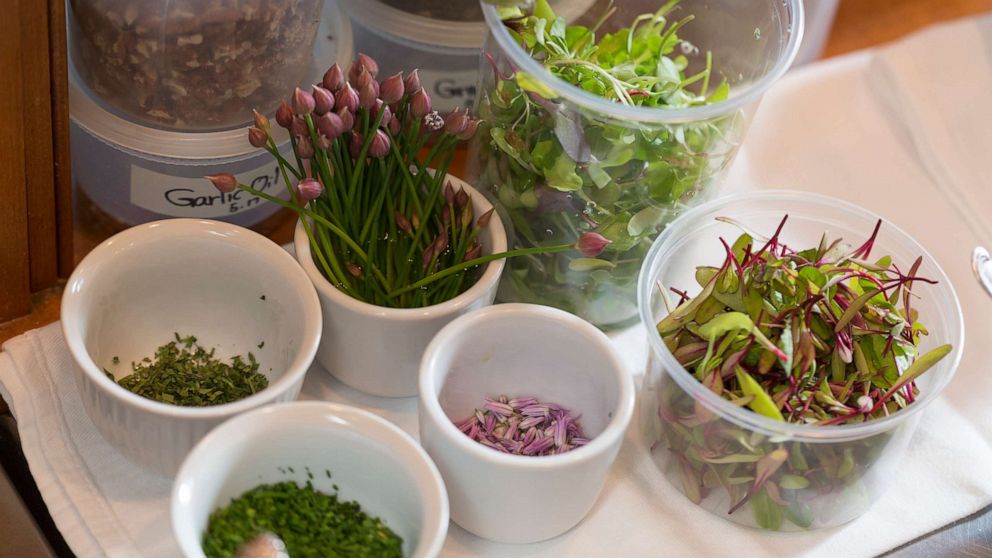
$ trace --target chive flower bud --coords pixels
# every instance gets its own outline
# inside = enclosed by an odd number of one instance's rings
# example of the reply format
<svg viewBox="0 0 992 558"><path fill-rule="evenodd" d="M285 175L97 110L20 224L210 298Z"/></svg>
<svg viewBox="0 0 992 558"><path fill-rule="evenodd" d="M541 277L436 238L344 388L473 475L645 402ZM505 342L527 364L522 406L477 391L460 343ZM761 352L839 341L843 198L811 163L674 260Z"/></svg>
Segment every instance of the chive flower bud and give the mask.
<svg viewBox="0 0 992 558"><path fill-rule="evenodd" d="M399 134L401 130L401 124L398 118L392 118L388 125L388 129L390 133L394 136Z"/></svg>
<svg viewBox="0 0 992 558"><path fill-rule="evenodd" d="M375 158L384 158L390 152L391 146L391 141L388 135L381 130L376 130L369 149L369 154Z"/></svg>
<svg viewBox="0 0 992 558"><path fill-rule="evenodd" d="M449 244L449 240L447 230L446 228L441 230L439 234L435 240L433 248L435 254L439 256L448 248Z"/></svg>
<svg viewBox="0 0 992 558"><path fill-rule="evenodd" d="M375 102L370 114L370 119L375 120L379 115L380 111L383 111L382 119L380 123L383 126L388 126L392 118L392 111L381 99L377 99Z"/></svg>
<svg viewBox="0 0 992 558"><path fill-rule="evenodd" d="M459 108L457 108L449 114L446 119L445 129L447 133L453 136L457 136L465 131L468 125L470 119L465 111Z"/></svg>
<svg viewBox="0 0 992 558"><path fill-rule="evenodd" d="M346 262L346 268L349 274L356 278L360 278L362 275L362 268L358 265L353 262Z"/></svg>
<svg viewBox="0 0 992 558"><path fill-rule="evenodd" d="M416 118L422 118L431 113L432 109L431 99L422 88L416 90L411 97L410 104L410 108L412 115Z"/></svg>
<svg viewBox="0 0 992 558"><path fill-rule="evenodd" d="M345 130L344 124L341 118L337 113L329 112L318 117L316 124L318 130L329 139L333 140L340 136Z"/></svg>
<svg viewBox="0 0 992 558"><path fill-rule="evenodd" d="M335 62L325 73L322 79L322 86L326 89L332 92L336 92L344 86L345 80L343 72L340 66Z"/></svg>
<svg viewBox="0 0 992 558"><path fill-rule="evenodd" d="M282 127L288 129L291 127L293 120L293 112L287 101L282 101L275 114L276 122Z"/></svg>
<svg viewBox="0 0 992 558"><path fill-rule="evenodd" d="M434 243L431 243L428 247L424 249L422 256L422 268L426 271L434 257Z"/></svg>
<svg viewBox="0 0 992 558"><path fill-rule="evenodd" d="M299 115L303 115L312 113L315 106L315 102L313 96L309 93L297 87L294 91L292 99L292 108L295 114Z"/></svg>
<svg viewBox="0 0 992 558"><path fill-rule="evenodd" d="M575 247L586 257L595 257L601 254L606 246L612 242L600 234L595 232L585 232L577 241Z"/></svg>
<svg viewBox="0 0 992 558"><path fill-rule="evenodd" d="M444 226L448 226L451 220L450 207L449 205L444 205L441 210L441 219Z"/></svg>
<svg viewBox="0 0 992 558"><path fill-rule="evenodd" d="M374 80L371 74L365 69L361 69L357 74L354 79L350 80L352 85L359 90L367 85Z"/></svg>
<svg viewBox="0 0 992 558"><path fill-rule="evenodd" d="M414 69L413 71L408 74L403 80L404 89L407 91L415 91L421 88L421 83L418 70Z"/></svg>
<svg viewBox="0 0 992 558"><path fill-rule="evenodd" d="M469 194L465 191L464 187L460 187L455 196L455 205L459 208L463 208L467 206L470 199Z"/></svg>
<svg viewBox="0 0 992 558"><path fill-rule="evenodd" d="M223 193L229 193L234 191L238 186L237 180L231 173L219 173L217 174L203 176L207 179L217 188L217 190Z"/></svg>
<svg viewBox="0 0 992 558"><path fill-rule="evenodd" d="M359 106L368 110L374 109L377 99L378 101L377 92L373 84L375 82L370 82L359 88Z"/></svg>
<svg viewBox="0 0 992 558"><path fill-rule="evenodd" d="M248 129L248 138L251 145L257 148L264 148L267 142L267 134L263 129L253 126Z"/></svg>
<svg viewBox="0 0 992 558"><path fill-rule="evenodd" d="M466 251L463 261L469 261L477 258L481 256L482 246L477 242L479 241L474 241L471 247Z"/></svg>
<svg viewBox="0 0 992 558"><path fill-rule="evenodd" d="M364 139L361 133L354 131L351 134L349 141L349 153L353 159L358 159L364 144Z"/></svg>
<svg viewBox="0 0 992 558"><path fill-rule="evenodd" d="M469 227L472 223L473 215L474 217L473 209L471 205L466 205L461 208L460 219L460 225L465 228Z"/></svg>
<svg viewBox="0 0 992 558"><path fill-rule="evenodd" d="M318 198L323 191L323 186L318 180L311 178L305 178L297 184L296 191L300 203L304 205Z"/></svg>
<svg viewBox="0 0 992 558"><path fill-rule="evenodd" d="M379 70L377 62L372 58L366 54L360 53L357 58L352 64L349 70L349 80L354 81L361 72L363 70L367 71L373 78L378 74Z"/></svg>
<svg viewBox="0 0 992 558"><path fill-rule="evenodd" d="M446 182L444 189L444 194L445 200L447 205L453 205L455 201L455 192L450 182Z"/></svg>
<svg viewBox="0 0 992 558"><path fill-rule="evenodd" d="M344 108L351 112L355 112L359 105L359 95L349 83L346 83L336 94L335 104L339 109Z"/></svg>
<svg viewBox="0 0 992 558"><path fill-rule="evenodd" d="M314 112L318 115L322 115L328 113L333 109L335 100L331 92L318 85L314 85L312 95L315 104L314 107Z"/></svg>
<svg viewBox="0 0 992 558"><path fill-rule="evenodd" d="M309 137L297 136L296 154L302 159L312 159L315 153L314 147Z"/></svg>
<svg viewBox="0 0 992 558"><path fill-rule="evenodd" d="M338 109L337 116L341 119L342 125L342 130L347 131L351 130L354 126L354 121L355 123L353 112L348 110L349 109L343 107Z"/></svg>
<svg viewBox="0 0 992 558"><path fill-rule="evenodd" d="M414 229L416 229L420 227L420 221L419 214L415 211L413 211L410 219Z"/></svg>
<svg viewBox="0 0 992 558"><path fill-rule="evenodd" d="M332 140L327 137L326 135L322 134L318 134L317 143L317 147L322 150L326 151L330 149L332 145Z"/></svg>
<svg viewBox="0 0 992 558"><path fill-rule="evenodd" d="M295 117L290 128L291 132L294 136L309 137L309 129L307 124L304 119L299 117Z"/></svg>
<svg viewBox="0 0 992 558"><path fill-rule="evenodd" d="M413 230L410 221L402 213L397 210L395 213L395 220L398 227L404 232L408 234L412 234Z"/></svg>
<svg viewBox="0 0 992 558"><path fill-rule="evenodd" d="M482 229L487 227L491 220L495 210L495 208L491 208L484 213L477 219L476 224L477 228Z"/></svg>
<svg viewBox="0 0 992 558"><path fill-rule="evenodd" d="M266 116L253 109L253 113L254 125L265 132L269 133L271 129L269 120Z"/></svg>
<svg viewBox="0 0 992 558"><path fill-rule="evenodd" d="M456 136L459 140L463 141L467 141L471 139L475 134L477 130L479 122L479 120L469 119L467 124L464 130Z"/></svg>
<svg viewBox="0 0 992 558"><path fill-rule="evenodd" d="M382 81L380 88L380 94L383 101L388 104L392 104L401 100L405 92L405 84L401 73L397 73Z"/></svg>

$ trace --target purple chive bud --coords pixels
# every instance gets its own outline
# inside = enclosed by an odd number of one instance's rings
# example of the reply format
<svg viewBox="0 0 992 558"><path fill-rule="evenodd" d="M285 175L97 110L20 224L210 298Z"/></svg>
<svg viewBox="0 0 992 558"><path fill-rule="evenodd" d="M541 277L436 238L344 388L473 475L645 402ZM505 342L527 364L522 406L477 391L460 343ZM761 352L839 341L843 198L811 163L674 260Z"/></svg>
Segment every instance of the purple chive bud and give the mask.
<svg viewBox="0 0 992 558"><path fill-rule="evenodd" d="M347 83L336 93L335 104L339 109L339 110L343 108L351 112L355 112L359 105L359 95L351 85Z"/></svg>
<svg viewBox="0 0 992 558"><path fill-rule="evenodd" d="M309 137L297 136L296 154L302 159L313 159L315 152L314 147Z"/></svg>
<svg viewBox="0 0 992 558"><path fill-rule="evenodd" d="M344 131L344 125L340 116L332 112L329 112L317 118L316 125L317 129L326 137L331 140L335 139L341 135Z"/></svg>
<svg viewBox="0 0 992 558"><path fill-rule="evenodd" d="M477 258L481 256L482 246L476 242L466 252L464 258L463 256L463 261L469 261Z"/></svg>
<svg viewBox="0 0 992 558"><path fill-rule="evenodd" d="M575 247L586 257L595 257L601 254L606 247L611 241L607 239L599 233L591 232L587 232L580 237L576 243Z"/></svg>
<svg viewBox="0 0 992 558"><path fill-rule="evenodd" d="M267 143L267 135L265 131L258 127L253 127L248 128L248 138L251 145L257 148L263 148Z"/></svg>
<svg viewBox="0 0 992 558"><path fill-rule="evenodd" d="M474 215L472 207L470 205L466 205L462 207L460 214L460 225L466 229L471 226Z"/></svg>
<svg viewBox="0 0 992 558"><path fill-rule="evenodd" d="M384 158L390 152L391 146L391 141L388 135L381 130L376 130L369 149L369 154L375 158Z"/></svg>
<svg viewBox="0 0 992 558"><path fill-rule="evenodd" d="M464 130L456 136L459 140L463 141L467 141L471 139L475 134L479 125L479 121L470 118Z"/></svg>
<svg viewBox="0 0 992 558"><path fill-rule="evenodd" d="M354 126L354 117L353 112L345 108L339 108L338 112L336 113L340 119L342 123L342 129L345 131L350 131Z"/></svg>
<svg viewBox="0 0 992 558"><path fill-rule="evenodd" d="M434 257L434 244L432 243L425 249L422 255L422 268L426 271Z"/></svg>
<svg viewBox="0 0 992 558"><path fill-rule="evenodd" d="M331 92L321 86L315 85L313 87L312 96L314 100L314 112L318 115L322 115L327 113L333 109L335 100Z"/></svg>
<svg viewBox="0 0 992 558"><path fill-rule="evenodd" d="M352 67L353 68L357 67L361 69L365 69L372 77L376 77L379 71L379 67L376 61L372 58L364 53L360 53L357 58Z"/></svg>
<svg viewBox="0 0 992 558"><path fill-rule="evenodd" d="M446 205L442 207L441 213L442 223L446 226L450 224L451 217L450 212L450 206Z"/></svg>
<svg viewBox="0 0 992 558"><path fill-rule="evenodd" d="M340 66L336 63L330 67L324 75L322 80L322 84L324 88L332 92L337 92L345 84L345 80L343 72Z"/></svg>
<svg viewBox="0 0 992 558"><path fill-rule="evenodd" d="M404 89L407 91L415 91L421 88L421 82L419 76L419 71L415 69L408 74L403 80Z"/></svg>
<svg viewBox="0 0 992 558"><path fill-rule="evenodd" d="M361 133L353 131L350 138L349 143L349 152L352 158L357 159L361 153L364 143L364 139Z"/></svg>
<svg viewBox="0 0 992 558"><path fill-rule="evenodd" d="M353 262L346 262L346 268L350 275L356 278L360 278L362 275L362 268Z"/></svg>
<svg viewBox="0 0 992 558"><path fill-rule="evenodd" d="M404 232L408 234L412 234L413 230L410 221L402 213L397 210L395 213L395 220L398 227Z"/></svg>
<svg viewBox="0 0 992 558"><path fill-rule="evenodd" d="M405 84L401 73L397 73L382 81L380 88L381 99L388 104L398 102L404 96L405 90Z"/></svg>
<svg viewBox="0 0 992 558"><path fill-rule="evenodd" d="M223 193L229 193L234 191L238 186L238 181L231 173L219 173L217 174L203 176L207 179L217 188L217 190Z"/></svg>
<svg viewBox="0 0 992 558"><path fill-rule="evenodd" d="M312 178L305 178L297 184L296 191L300 203L304 205L318 198L323 191L323 187L320 182Z"/></svg>
<svg viewBox="0 0 992 558"><path fill-rule="evenodd" d="M291 127L294 117L292 109L286 101L282 101L276 112L275 117L278 124L282 127L288 129Z"/></svg>
<svg viewBox="0 0 992 558"><path fill-rule="evenodd" d="M294 136L307 137L309 136L309 129L307 123L303 119L299 117L295 117L292 122L290 129L291 132Z"/></svg>
<svg viewBox="0 0 992 558"><path fill-rule="evenodd" d="M470 200L470 196L465 190L463 186L461 186L455 195L455 205L460 208L463 208L467 206Z"/></svg>
<svg viewBox="0 0 992 558"><path fill-rule="evenodd" d="M294 91L292 99L292 108L295 114L299 115L303 115L312 113L315 107L315 102L313 96L309 93L297 87Z"/></svg>
<svg viewBox="0 0 992 558"><path fill-rule="evenodd" d="M453 136L457 136L465 131L468 125L470 119L465 111L459 108L457 108L445 118L445 129L447 133Z"/></svg>
<svg viewBox="0 0 992 558"><path fill-rule="evenodd" d="M382 118L380 124L382 126L388 127L388 126L392 119L392 111L381 99L377 99L372 109L370 115L373 120L378 118L380 111L382 111Z"/></svg>
<svg viewBox="0 0 992 558"><path fill-rule="evenodd" d="M435 240L434 245L434 250L435 254L440 255L447 249L449 245L449 240L448 235L446 229L442 229L440 233Z"/></svg>
<svg viewBox="0 0 992 558"><path fill-rule="evenodd" d="M476 226L480 229L486 228L489 224L492 218L495 208L491 208L484 213L478 218L476 222Z"/></svg>
<svg viewBox="0 0 992 558"><path fill-rule="evenodd" d="M255 127L260 129L267 133L271 131L269 119L264 115L253 109L253 118Z"/></svg>
<svg viewBox="0 0 992 558"><path fill-rule="evenodd" d="M359 90L374 81L372 76L369 72L364 69L361 69L350 82L355 88Z"/></svg>
<svg viewBox="0 0 992 558"><path fill-rule="evenodd" d="M388 129L391 134L395 136L399 134L401 130L401 124L399 120L400 119L392 118L388 125Z"/></svg>
<svg viewBox="0 0 992 558"><path fill-rule="evenodd" d="M411 113L415 118L419 119L424 117L431 113L432 109L432 104L430 98L422 88L416 90L411 97L410 102L410 107Z"/></svg>
<svg viewBox="0 0 992 558"><path fill-rule="evenodd" d="M359 106L368 110L374 109L377 99L376 92L370 83L360 87L359 92Z"/></svg>
<svg viewBox="0 0 992 558"><path fill-rule="evenodd" d="M445 183L444 190L444 194L445 200L447 205L453 205L455 201L455 192L452 185L450 181Z"/></svg>

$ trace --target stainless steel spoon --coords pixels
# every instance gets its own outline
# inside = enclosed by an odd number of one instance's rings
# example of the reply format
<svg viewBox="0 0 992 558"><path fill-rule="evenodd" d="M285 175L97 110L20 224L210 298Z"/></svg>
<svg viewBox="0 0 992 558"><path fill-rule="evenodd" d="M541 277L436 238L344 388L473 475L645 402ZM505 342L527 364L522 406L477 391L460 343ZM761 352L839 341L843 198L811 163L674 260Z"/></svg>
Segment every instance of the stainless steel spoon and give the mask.
<svg viewBox="0 0 992 558"><path fill-rule="evenodd" d="M974 273L976 277L989 296L992 296L992 257L984 247L979 246L974 249L972 257L972 265Z"/></svg>
<svg viewBox="0 0 992 558"><path fill-rule="evenodd" d="M290 558L285 545L281 538L272 533L264 532L251 539L239 548L235 554L235 558Z"/></svg>

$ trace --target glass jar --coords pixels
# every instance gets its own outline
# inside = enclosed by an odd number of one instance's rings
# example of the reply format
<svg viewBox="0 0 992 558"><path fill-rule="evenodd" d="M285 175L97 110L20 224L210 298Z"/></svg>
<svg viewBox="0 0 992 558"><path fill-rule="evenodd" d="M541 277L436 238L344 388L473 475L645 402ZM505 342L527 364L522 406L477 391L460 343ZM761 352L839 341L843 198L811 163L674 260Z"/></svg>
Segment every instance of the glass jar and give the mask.
<svg viewBox="0 0 992 558"><path fill-rule="evenodd" d="M581 258L577 251L509 260L498 294L499 300L546 304L573 312L607 330L636 322L636 276L656 233L687 207L712 194L735 155L761 96L788 68L801 42L803 15L801 0L684 0L670 13L673 20L691 15L695 18L677 31L682 40L671 57L685 56L687 77L703 71L711 54L711 78L706 92L701 79L693 93L704 95L726 80L730 96L719 102L675 110L625 105L590 93L551 74L515 41L491 5L482 7L489 31L483 50L478 112L485 123L472 143L468 165L475 184L494 199L508 226L512 248L571 243L586 231L599 232L612 242L597 259ZM596 36L630 25L639 14L656 12L663 3L658 0L618 0L615 12ZM609 3L600 1L578 21L588 24L597 20Z"/></svg>
<svg viewBox="0 0 992 558"><path fill-rule="evenodd" d="M921 354L942 344L951 344L955 349L916 381L921 394L913 404L887 417L850 425L818 426L779 422L760 415L716 395L681 366L657 333L656 324L668 313L660 288L688 288L690 297L701 291L694 278L696 266L722 263L726 253L719 239L734 239L741 233L737 226L715 219L726 216L754 231L770 234L785 213L789 216L782 235L783 243L793 247L817 246L823 234L857 244L869 235L879 217L857 206L826 196L798 192L768 191L729 195L692 209L673 222L655 241L640 275L638 289L641 320L649 334L649 361L640 396L641 424L651 456L663 475L691 501L720 517L739 524L772 530L791 531L837 526L863 514L899 473L903 456L927 405L940 395L953 376L960 360L964 341L963 320L957 296L947 276L923 247L889 222L883 223L873 251L876 256L890 255L894 264L908 267L920 255L923 259L918 275L936 280L936 284L913 283L914 307L929 331L920 344ZM744 498L760 467L759 460L775 451L786 460L752 496Z"/></svg>
<svg viewBox="0 0 992 558"><path fill-rule="evenodd" d="M324 0L170 0L159 2L136 0L70 0L70 45L72 57L81 78L109 109L139 124L177 131L199 131L231 128L249 122L252 108L266 114L273 112L282 97L300 83L310 71L315 34L319 26Z"/></svg>

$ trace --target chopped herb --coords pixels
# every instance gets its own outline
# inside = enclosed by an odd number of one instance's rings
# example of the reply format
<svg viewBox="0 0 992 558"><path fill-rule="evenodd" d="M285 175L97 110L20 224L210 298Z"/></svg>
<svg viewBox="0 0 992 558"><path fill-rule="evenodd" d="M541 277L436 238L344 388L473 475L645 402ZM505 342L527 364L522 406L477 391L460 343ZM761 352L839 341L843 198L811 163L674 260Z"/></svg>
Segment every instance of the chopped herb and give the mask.
<svg viewBox="0 0 992 558"><path fill-rule="evenodd" d="M207 557L232 557L242 545L261 533L269 532L281 538L289 555L294 558L322 558L338 556L353 558L402 558L402 539L384 524L381 519L371 517L363 511L358 503L339 500L336 488L334 494L326 494L316 490L309 481L302 487L291 481L259 486L232 500L230 504L212 513L203 541L203 550Z"/></svg>
<svg viewBox="0 0 992 558"><path fill-rule="evenodd" d="M260 296L260 300L265 301L266 299L266 294L265 296L264 294Z"/></svg>
<svg viewBox="0 0 992 558"><path fill-rule="evenodd" d="M261 341L257 346L258 349L262 349L264 347L265 343L264 341Z"/></svg>
<svg viewBox="0 0 992 558"><path fill-rule="evenodd" d="M207 406L233 402L257 393L268 386L268 379L257 370L259 366L253 354L248 352L247 363L241 355L231 358L231 363L227 364L214 357L214 350L207 350L196 343L196 338L192 336L181 337L176 333L176 340L157 348L154 361L146 357L141 361L147 364L132 364L133 373L118 381L119 385L141 396L161 402L183 406Z"/></svg>
<svg viewBox="0 0 992 558"><path fill-rule="evenodd" d="M112 362L115 366L116 365L120 363L120 360L118 356L114 356L113 358L112 356Z"/></svg>

